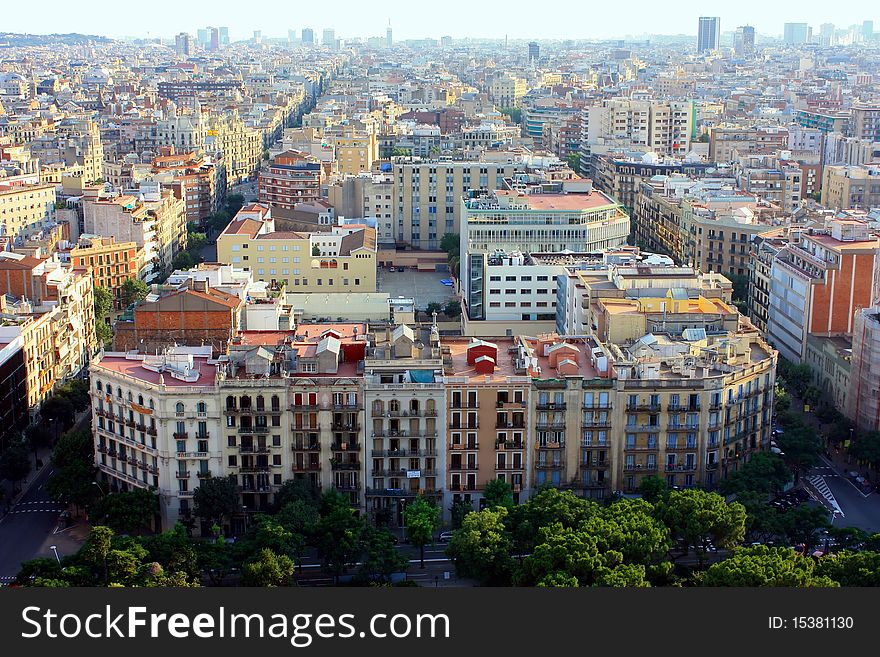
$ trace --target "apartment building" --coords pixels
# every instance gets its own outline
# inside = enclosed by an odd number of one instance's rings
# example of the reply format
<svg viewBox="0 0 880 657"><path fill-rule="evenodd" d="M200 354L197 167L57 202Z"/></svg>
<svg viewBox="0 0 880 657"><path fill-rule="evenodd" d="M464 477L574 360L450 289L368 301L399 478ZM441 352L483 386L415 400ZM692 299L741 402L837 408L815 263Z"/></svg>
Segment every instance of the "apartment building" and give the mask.
<svg viewBox="0 0 880 657"><path fill-rule="evenodd" d="M195 152L175 153L173 147L163 149L164 154L154 158L152 162L152 179L172 188L177 196L185 201L187 221L202 225L206 219L220 207L226 194L225 168L216 165L209 157L197 156Z"/></svg>
<svg viewBox="0 0 880 657"><path fill-rule="evenodd" d="M230 187L252 179L259 169L264 147L263 134L258 128L248 125L234 111L211 117L206 135L204 149L210 153L219 153L226 173L226 185Z"/></svg>
<svg viewBox="0 0 880 657"><path fill-rule="evenodd" d="M511 163L475 162L439 162L394 162L393 167L393 192L395 220L394 238L400 245L410 245L413 249L438 250L444 234L461 232L463 214L461 199L473 190L489 190L502 188L506 179L525 169L524 165Z"/></svg>
<svg viewBox="0 0 880 657"><path fill-rule="evenodd" d="M3 236L20 242L27 237L54 223L55 217L56 192L55 185L48 184L7 185L0 183L0 232Z"/></svg>
<svg viewBox="0 0 880 657"><path fill-rule="evenodd" d="M322 198L321 187L323 179L322 166L317 160L297 151L285 151L274 158L266 171L261 171L259 177L259 199L262 204L291 210L298 203L317 201Z"/></svg>
<svg viewBox="0 0 880 657"><path fill-rule="evenodd" d="M218 237L218 260L251 272L255 280L284 285L292 292L375 292L377 283L376 274L376 233L374 229L362 224L346 224L321 233L304 233L292 231L275 231L271 212L261 205L245 207Z"/></svg>
<svg viewBox="0 0 880 657"><path fill-rule="evenodd" d="M691 151L692 118L693 110L691 101L653 100L641 100L626 98L612 98L588 109L587 144L588 149L600 144L605 151L613 148L655 153L661 155L683 157Z"/></svg>
<svg viewBox="0 0 880 657"><path fill-rule="evenodd" d="M853 334L854 313L860 308L869 308L878 296L878 254L880 250L880 239L871 233L866 222L850 219L834 219L823 228L811 228L800 232L799 241L791 241L774 257L771 272L767 333L768 339L786 359L799 364L805 358L808 335L830 336Z"/></svg>
<svg viewBox="0 0 880 657"><path fill-rule="evenodd" d="M178 287L168 286L152 293L117 319L114 334L114 349L122 352L134 350L152 351L161 350L173 344L193 346L210 345L217 353L222 353L231 339L240 330L243 301L239 296L225 292L210 286L205 279L188 279Z"/></svg>
<svg viewBox="0 0 880 657"><path fill-rule="evenodd" d="M77 268L90 269L95 286L110 291L113 301L112 309L119 311L124 310L124 300L122 296L122 285L130 278L138 278L142 260L141 250L135 242L125 242L117 243L115 237L104 237L86 234L81 236L75 247L70 250L69 255L71 265Z"/></svg>
<svg viewBox="0 0 880 657"><path fill-rule="evenodd" d="M516 349L514 338L495 339L491 342L475 339L444 339L442 347L447 397L446 418L448 437L446 456L447 481L444 508L461 501L478 510L484 507L483 495L486 485L495 478L511 484L515 501L525 501L528 491L529 456L531 451L529 416L531 395L531 379L524 370L518 370L510 353Z"/></svg>
<svg viewBox="0 0 880 657"><path fill-rule="evenodd" d="M211 347L176 347L156 356L140 353L106 352L90 364L92 409L92 427L95 443L95 463L106 492L155 488L159 503L159 516L155 523L155 530L168 530L178 521L187 521L192 517L194 492L201 482L211 477L224 475L223 448L224 424L216 388L217 364L211 357ZM210 528L202 527L202 535L210 535Z"/></svg>
<svg viewBox="0 0 880 657"><path fill-rule="evenodd" d="M709 161L717 163L729 163L735 161L739 156L756 151L769 152L788 148L789 135L787 128L777 127L749 127L721 126L713 128L710 133L709 150Z"/></svg>
<svg viewBox="0 0 880 657"><path fill-rule="evenodd" d="M443 501L447 459L446 438L449 434L446 415L447 401L439 334L437 327L414 329L402 323L374 337L367 349L364 361L364 376L365 426L370 435L365 455L370 468L369 486L365 489L368 516L376 522L394 527L404 526L403 515L406 504L422 495L440 505ZM457 429L465 434L479 427L476 412L467 411L460 419Z"/></svg>
<svg viewBox="0 0 880 657"><path fill-rule="evenodd" d="M27 375L27 401L33 418L42 402L56 386L79 374L97 349L92 278L88 270L65 267L53 260L41 260L4 251L0 256L0 295L4 295L4 308L0 325L0 338L5 344L19 337Z"/></svg>
<svg viewBox="0 0 880 657"><path fill-rule="evenodd" d="M175 197L170 190L160 190L156 183L141 186L142 193L137 196L126 194L99 194L96 198L86 197L83 202L83 213L86 232L94 235L114 236L121 242L134 242L139 249L143 249L143 268L140 273L143 279L148 283L157 278L162 270L170 270L173 257L186 246L186 212L184 200Z"/></svg>
<svg viewBox="0 0 880 657"><path fill-rule="evenodd" d="M355 175L372 171L373 163L379 158L377 135L373 132L358 131L353 127L347 126L337 135L330 135L334 147L336 170L339 175Z"/></svg>
<svg viewBox="0 0 880 657"><path fill-rule="evenodd" d="M880 142L880 104L874 103L854 103L851 108L851 134L854 138L874 142Z"/></svg>
<svg viewBox="0 0 880 657"><path fill-rule="evenodd" d="M855 312L852 340L852 356L847 397L846 414L856 425L860 431L880 431L880 354L880 307L871 305Z"/></svg>
<svg viewBox="0 0 880 657"><path fill-rule="evenodd" d="M533 188L525 185L516 190L509 187L462 200L462 225L460 240L462 292L466 307L465 330L467 335L469 320L483 320L487 317L492 287L486 286L489 276L487 254L502 250L506 253L517 251L524 253L538 252L549 253L567 251L586 252L619 246L625 243L630 230L630 218L620 205L606 195L592 188L590 181L579 179ZM555 313L551 307L544 313L537 309L519 305L521 319L554 321ZM516 302L515 296L506 291L504 302Z"/></svg>
<svg viewBox="0 0 880 657"><path fill-rule="evenodd" d="M492 80L489 85L489 99L497 106L503 108L510 108L519 107L523 98L528 90L527 81L524 79L506 72L502 72L497 74Z"/></svg>
<svg viewBox="0 0 880 657"><path fill-rule="evenodd" d="M749 270L748 313L750 319L762 334L766 335L768 328L773 261L781 250L785 248L791 239L796 239L796 232L800 228L782 226L759 233L753 237L751 247L751 258Z"/></svg>
<svg viewBox="0 0 880 657"><path fill-rule="evenodd" d="M360 217L375 217L376 221L377 243L382 244L394 245L396 233L394 221L394 199L393 175L389 173L369 174L343 177L328 186L328 201L338 216L359 218Z"/></svg>
<svg viewBox="0 0 880 657"><path fill-rule="evenodd" d="M790 213L798 208L802 197L802 185L803 171L797 163L783 160L777 156L752 154L748 155L740 155L734 166L734 175L738 188L761 199L782 207L785 212Z"/></svg>
<svg viewBox="0 0 880 657"><path fill-rule="evenodd" d="M835 210L862 209L866 210L880 206L880 164L867 164L860 166L825 166L823 173L823 178L821 200L822 205Z"/></svg>

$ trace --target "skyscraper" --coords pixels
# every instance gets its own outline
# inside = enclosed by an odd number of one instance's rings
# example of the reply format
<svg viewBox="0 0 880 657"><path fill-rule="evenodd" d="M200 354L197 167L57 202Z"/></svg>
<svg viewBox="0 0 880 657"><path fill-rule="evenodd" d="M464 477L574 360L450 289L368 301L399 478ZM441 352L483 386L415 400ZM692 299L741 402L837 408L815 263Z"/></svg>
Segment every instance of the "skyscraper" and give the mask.
<svg viewBox="0 0 880 657"><path fill-rule="evenodd" d="M325 28L323 31L322 44L327 47L333 48L335 45L335 30L331 28Z"/></svg>
<svg viewBox="0 0 880 657"><path fill-rule="evenodd" d="M540 48L537 42L530 42L528 45L528 57L530 63L535 63L539 60L540 52Z"/></svg>
<svg viewBox="0 0 880 657"><path fill-rule="evenodd" d="M201 47L206 48L209 46L209 35L207 29L197 29L197 42Z"/></svg>
<svg viewBox="0 0 880 657"><path fill-rule="evenodd" d="M864 20L862 26L862 35L863 39L867 42L873 40L874 31L873 20Z"/></svg>
<svg viewBox="0 0 880 657"><path fill-rule="evenodd" d="M835 28L834 24L828 23L820 24L820 45L825 47L835 45L836 42L835 37Z"/></svg>
<svg viewBox="0 0 880 657"><path fill-rule="evenodd" d="M291 44L295 42L296 38L296 31L292 29L288 29L288 43Z"/></svg>
<svg viewBox="0 0 880 657"><path fill-rule="evenodd" d="M257 30L253 31L253 43L256 45L260 45L262 42L262 34L261 30Z"/></svg>
<svg viewBox="0 0 880 657"><path fill-rule="evenodd" d="M209 27L210 43L208 48L212 51L219 51L220 45L219 28Z"/></svg>
<svg viewBox="0 0 880 657"><path fill-rule="evenodd" d="M736 56L748 58L754 56L755 48L755 31L753 27L749 26L741 26L737 28L734 39L734 47Z"/></svg>
<svg viewBox="0 0 880 657"><path fill-rule="evenodd" d="M301 38L303 45L314 45L314 30L310 28L302 29Z"/></svg>
<svg viewBox="0 0 880 657"><path fill-rule="evenodd" d="M783 40L786 45L799 45L808 43L811 39L811 30L807 23L785 23Z"/></svg>
<svg viewBox="0 0 880 657"><path fill-rule="evenodd" d="M391 48L393 44L392 29L389 18L389 23L386 32L386 47Z"/></svg>
<svg viewBox="0 0 880 657"><path fill-rule="evenodd" d="M219 39L220 45L229 45L230 42L229 39L228 27L219 27Z"/></svg>
<svg viewBox="0 0 880 657"><path fill-rule="evenodd" d="M193 53L193 49L192 36L187 33L181 33L175 36L175 50L180 57L190 57Z"/></svg>
<svg viewBox="0 0 880 657"><path fill-rule="evenodd" d="M712 51L717 49L719 45L720 33L720 17L699 17L697 53Z"/></svg>

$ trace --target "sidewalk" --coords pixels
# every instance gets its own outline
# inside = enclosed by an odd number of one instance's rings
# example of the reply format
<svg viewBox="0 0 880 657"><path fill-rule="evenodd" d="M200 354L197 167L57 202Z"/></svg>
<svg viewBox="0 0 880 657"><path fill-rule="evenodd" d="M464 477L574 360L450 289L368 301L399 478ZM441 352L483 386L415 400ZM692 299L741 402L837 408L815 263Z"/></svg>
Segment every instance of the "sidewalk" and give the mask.
<svg viewBox="0 0 880 657"><path fill-rule="evenodd" d="M25 479L15 483L21 489L15 493L12 497L13 483L4 479L0 481L0 487L3 491L3 503L0 507L0 517L2 517L16 506L24 495L26 495L33 483L47 467L51 467L52 448L44 448L37 451L37 459L43 463L39 469L34 469L33 453L30 454L32 469Z"/></svg>

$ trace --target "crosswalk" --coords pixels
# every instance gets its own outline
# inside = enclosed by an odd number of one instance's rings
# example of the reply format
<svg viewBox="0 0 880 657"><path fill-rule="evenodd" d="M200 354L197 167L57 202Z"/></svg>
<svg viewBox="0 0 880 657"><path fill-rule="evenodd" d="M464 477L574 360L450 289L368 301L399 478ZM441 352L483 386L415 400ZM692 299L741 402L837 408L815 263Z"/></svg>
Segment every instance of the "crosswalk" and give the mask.
<svg viewBox="0 0 880 657"><path fill-rule="evenodd" d="M814 475L808 478L808 481L813 487L825 500L827 500L835 512L841 516L839 517L845 517L834 495L828 486L825 480L825 476L835 476L833 475Z"/></svg>

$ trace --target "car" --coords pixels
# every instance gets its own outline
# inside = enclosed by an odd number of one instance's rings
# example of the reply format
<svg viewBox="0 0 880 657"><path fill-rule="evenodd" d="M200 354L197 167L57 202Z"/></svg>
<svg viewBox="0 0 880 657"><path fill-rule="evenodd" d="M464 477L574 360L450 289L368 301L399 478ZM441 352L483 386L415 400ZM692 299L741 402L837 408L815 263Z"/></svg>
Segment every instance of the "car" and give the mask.
<svg viewBox="0 0 880 657"><path fill-rule="evenodd" d="M440 283L445 286L453 286L453 281L450 279L443 279L439 281L441 282Z"/></svg>
<svg viewBox="0 0 880 657"><path fill-rule="evenodd" d="M390 268L389 266L389 272L394 272L396 271L395 267L391 266Z"/></svg>
<svg viewBox="0 0 880 657"><path fill-rule="evenodd" d="M438 541L442 543L446 543L450 541L453 535L453 531L444 531L439 534Z"/></svg>

